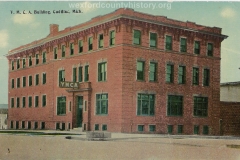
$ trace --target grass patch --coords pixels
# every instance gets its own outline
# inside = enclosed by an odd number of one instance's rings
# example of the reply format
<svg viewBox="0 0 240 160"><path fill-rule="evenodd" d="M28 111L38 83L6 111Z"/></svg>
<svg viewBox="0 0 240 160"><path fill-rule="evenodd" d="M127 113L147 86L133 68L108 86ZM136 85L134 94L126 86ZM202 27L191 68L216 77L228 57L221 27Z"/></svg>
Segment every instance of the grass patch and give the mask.
<svg viewBox="0 0 240 160"><path fill-rule="evenodd" d="M1 133L8 134L19 134L34 135L80 135L82 134L67 133L58 133L60 132L54 133L49 133L41 132L27 131L12 131L6 130L8 131L0 131L0 135Z"/></svg>
<svg viewBox="0 0 240 160"><path fill-rule="evenodd" d="M225 145L229 148L231 148L240 149L240 145L236 145L230 144L232 145Z"/></svg>

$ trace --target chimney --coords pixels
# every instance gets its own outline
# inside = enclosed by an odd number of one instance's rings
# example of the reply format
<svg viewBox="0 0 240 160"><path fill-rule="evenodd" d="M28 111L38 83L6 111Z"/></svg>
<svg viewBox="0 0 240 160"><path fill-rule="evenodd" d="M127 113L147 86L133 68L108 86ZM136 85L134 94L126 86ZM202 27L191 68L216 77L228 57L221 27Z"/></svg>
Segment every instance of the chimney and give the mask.
<svg viewBox="0 0 240 160"><path fill-rule="evenodd" d="M57 34L59 30L59 25L57 24L50 24L50 35L52 35L52 36Z"/></svg>

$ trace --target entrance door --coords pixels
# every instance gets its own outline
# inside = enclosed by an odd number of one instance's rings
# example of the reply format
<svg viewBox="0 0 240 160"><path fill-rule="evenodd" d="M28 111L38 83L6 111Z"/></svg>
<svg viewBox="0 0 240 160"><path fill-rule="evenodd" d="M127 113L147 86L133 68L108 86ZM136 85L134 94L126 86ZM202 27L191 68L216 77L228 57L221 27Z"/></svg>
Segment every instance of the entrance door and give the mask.
<svg viewBox="0 0 240 160"><path fill-rule="evenodd" d="M76 108L77 115L76 113L77 117L77 127L82 127L82 123L83 117L82 117L83 103L83 96L77 96L77 110Z"/></svg>

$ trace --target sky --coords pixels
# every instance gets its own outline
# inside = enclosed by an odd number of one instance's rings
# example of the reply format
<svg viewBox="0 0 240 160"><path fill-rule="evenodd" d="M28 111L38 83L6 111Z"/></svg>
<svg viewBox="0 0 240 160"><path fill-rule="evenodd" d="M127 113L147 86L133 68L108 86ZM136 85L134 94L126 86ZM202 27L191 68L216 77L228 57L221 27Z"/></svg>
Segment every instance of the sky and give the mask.
<svg viewBox="0 0 240 160"><path fill-rule="evenodd" d="M222 28L222 34L230 36L222 42L221 51L221 83L228 82L240 81L240 47L239 43L240 27L240 2L163 2L165 1L158 2L136 1L138 2L128 1L105 1L98 2L70 1L56 1L48 2L44 1L38 2L22 1L24 2L8 1L0 1L0 104L8 104L8 62L5 56L8 52L10 50L20 46L45 37L49 34L49 24L59 24L59 29L62 30L67 27L76 25L87 21L94 17L112 12L120 7L131 8L137 11L155 15L161 15L173 19L184 21L190 21L195 23L212 27L216 26ZM38 11L41 10L50 11L52 14L34 14L34 10ZM66 10L71 12L68 14L53 14L59 10ZM15 14L18 10L22 13L23 11L28 12L29 11L33 14ZM80 10L84 13L72 13L72 10Z"/></svg>

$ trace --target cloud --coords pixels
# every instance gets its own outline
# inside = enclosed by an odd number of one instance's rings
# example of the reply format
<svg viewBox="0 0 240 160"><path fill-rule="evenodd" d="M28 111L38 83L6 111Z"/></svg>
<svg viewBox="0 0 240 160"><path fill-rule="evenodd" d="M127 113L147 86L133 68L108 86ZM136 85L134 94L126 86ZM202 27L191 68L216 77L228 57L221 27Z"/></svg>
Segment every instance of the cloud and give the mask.
<svg viewBox="0 0 240 160"><path fill-rule="evenodd" d="M8 46L8 42L9 36L7 30L0 30L0 48L4 48Z"/></svg>
<svg viewBox="0 0 240 160"><path fill-rule="evenodd" d="M29 24L35 21L34 16L30 14L16 14L15 16L14 14L13 21L14 23L23 25L28 24Z"/></svg>
<svg viewBox="0 0 240 160"><path fill-rule="evenodd" d="M231 18L235 17L236 13L235 10L234 10L231 8L224 8L221 12L221 16L224 18Z"/></svg>

